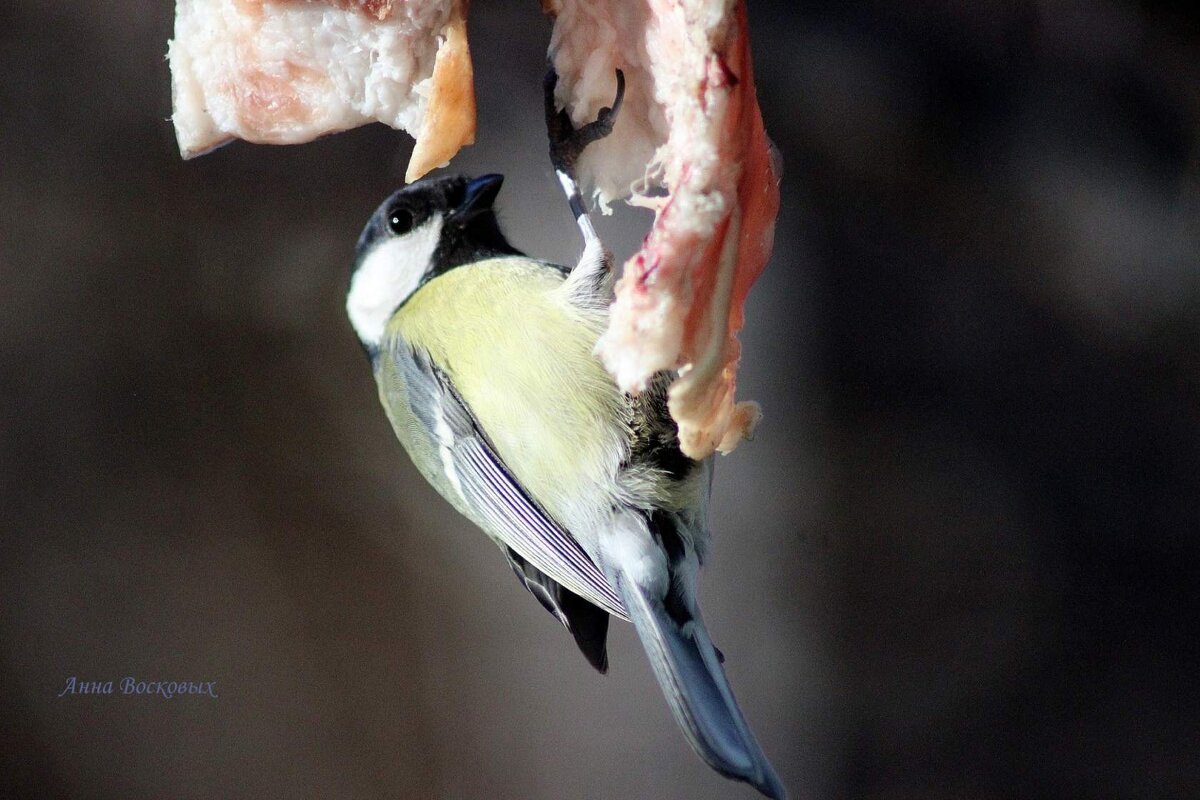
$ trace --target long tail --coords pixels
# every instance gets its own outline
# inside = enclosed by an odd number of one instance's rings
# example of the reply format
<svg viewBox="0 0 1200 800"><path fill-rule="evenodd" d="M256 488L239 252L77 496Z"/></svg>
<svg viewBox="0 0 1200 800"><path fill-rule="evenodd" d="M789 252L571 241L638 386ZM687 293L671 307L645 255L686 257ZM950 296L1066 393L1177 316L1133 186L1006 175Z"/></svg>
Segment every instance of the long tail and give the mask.
<svg viewBox="0 0 1200 800"><path fill-rule="evenodd" d="M670 613L661 598L640 587L630 574L617 568L614 576L622 598L649 658L650 663L675 718L695 751L714 769L725 776L748 783L770 798L785 800L786 791L751 732L733 694L721 664L721 660L696 609L684 610L672 606Z"/></svg>

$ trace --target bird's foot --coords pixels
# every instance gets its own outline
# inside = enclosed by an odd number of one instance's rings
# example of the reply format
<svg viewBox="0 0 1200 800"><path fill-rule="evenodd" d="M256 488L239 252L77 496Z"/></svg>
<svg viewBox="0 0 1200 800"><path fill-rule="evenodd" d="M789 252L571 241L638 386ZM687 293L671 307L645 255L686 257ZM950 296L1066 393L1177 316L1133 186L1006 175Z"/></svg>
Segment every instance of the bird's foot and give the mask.
<svg viewBox="0 0 1200 800"><path fill-rule="evenodd" d="M612 106L601 108L595 120L580 127L575 128L566 109L556 109L555 90L558 80L558 73L551 64L544 79L544 93L545 111L551 161L556 171L575 181L575 166L579 156L588 145L611 134L623 101L625 89L625 79L622 70L616 69L617 91Z"/></svg>

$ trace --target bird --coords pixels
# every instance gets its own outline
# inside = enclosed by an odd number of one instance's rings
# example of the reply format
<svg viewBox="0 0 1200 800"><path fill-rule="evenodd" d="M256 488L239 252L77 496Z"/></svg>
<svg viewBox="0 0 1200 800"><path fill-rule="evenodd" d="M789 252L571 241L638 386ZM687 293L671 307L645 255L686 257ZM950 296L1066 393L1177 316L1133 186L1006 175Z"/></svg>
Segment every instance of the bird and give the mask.
<svg viewBox="0 0 1200 800"><path fill-rule="evenodd" d="M498 544L521 584L568 630L587 661L602 674L608 669L607 636L611 616L632 622L675 720L697 754L721 775L750 784L768 797L780 800L787 794L739 708L697 604L696 580L711 543L708 516L713 464L683 455L667 405L668 372L657 374L639 394L623 393L592 351L607 323L613 292L612 258L591 224L572 169L584 146L610 133L624 93L624 76L617 71L617 97L593 122L576 129L553 101L553 69L544 84L551 159L585 243L573 268L529 257L508 242L496 218L495 203L504 181L501 175L427 177L395 192L374 211L359 237L346 305L348 316L371 365L382 405L395 433L419 472L450 504Z"/></svg>

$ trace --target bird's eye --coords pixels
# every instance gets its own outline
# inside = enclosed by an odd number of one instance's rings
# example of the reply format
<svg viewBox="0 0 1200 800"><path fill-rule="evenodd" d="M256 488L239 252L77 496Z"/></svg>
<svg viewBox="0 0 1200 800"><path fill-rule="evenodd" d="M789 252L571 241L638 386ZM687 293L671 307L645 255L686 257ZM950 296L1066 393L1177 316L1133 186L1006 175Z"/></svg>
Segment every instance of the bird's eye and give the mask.
<svg viewBox="0 0 1200 800"><path fill-rule="evenodd" d="M408 211L398 208L390 211L388 217L388 226L392 233L396 235L402 235L411 231L413 224L413 215Z"/></svg>

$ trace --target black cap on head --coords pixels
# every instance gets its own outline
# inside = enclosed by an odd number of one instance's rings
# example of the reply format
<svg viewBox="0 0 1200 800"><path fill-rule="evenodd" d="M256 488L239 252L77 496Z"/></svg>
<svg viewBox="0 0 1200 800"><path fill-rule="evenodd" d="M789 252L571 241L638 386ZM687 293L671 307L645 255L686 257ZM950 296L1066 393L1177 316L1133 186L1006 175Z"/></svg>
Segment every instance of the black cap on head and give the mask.
<svg viewBox="0 0 1200 800"><path fill-rule="evenodd" d="M423 225L435 214L443 218L441 238L434 260L432 277L455 267L489 257L520 253L505 240L496 220L493 205L503 183L503 175L487 174L474 179L455 175L420 180L394 193L379 206L361 233L356 248L356 263L383 238L402 236Z"/></svg>

